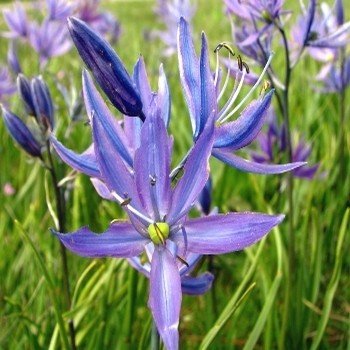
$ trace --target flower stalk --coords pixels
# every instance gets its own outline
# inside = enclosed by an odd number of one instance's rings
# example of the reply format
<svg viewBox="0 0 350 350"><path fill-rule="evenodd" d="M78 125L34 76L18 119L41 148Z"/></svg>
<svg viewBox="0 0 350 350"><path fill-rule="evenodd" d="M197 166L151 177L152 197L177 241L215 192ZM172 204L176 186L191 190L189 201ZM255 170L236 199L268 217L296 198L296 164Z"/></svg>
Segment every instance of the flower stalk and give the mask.
<svg viewBox="0 0 350 350"><path fill-rule="evenodd" d="M51 176L54 190L57 211L58 225L57 229L65 231L66 220L65 211L65 202L64 197L60 188L58 184L58 180L50 147L50 143L51 142L47 141L47 152L48 166L47 168ZM71 308L71 297L68 266L67 255L66 249L60 241L60 250L62 269L62 278L64 295L65 301L65 305L68 310ZM68 324L71 346L72 350L77 349L76 345L75 336L75 329L73 319L69 319Z"/></svg>

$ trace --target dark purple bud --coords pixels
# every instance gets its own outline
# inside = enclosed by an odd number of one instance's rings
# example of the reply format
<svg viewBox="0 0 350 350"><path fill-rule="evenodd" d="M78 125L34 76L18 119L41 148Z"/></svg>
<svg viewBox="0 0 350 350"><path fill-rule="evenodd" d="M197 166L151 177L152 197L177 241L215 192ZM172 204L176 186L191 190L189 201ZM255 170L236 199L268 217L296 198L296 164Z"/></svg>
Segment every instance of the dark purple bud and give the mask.
<svg viewBox="0 0 350 350"><path fill-rule="evenodd" d="M211 207L212 197L212 181L210 177L209 178L199 196L199 203L203 213L206 215L209 215Z"/></svg>
<svg viewBox="0 0 350 350"><path fill-rule="evenodd" d="M50 93L46 84L41 77L32 79L31 86L31 92L35 110L36 117L40 125L44 126L45 130L49 129L53 131L54 125L54 110L52 101Z"/></svg>
<svg viewBox="0 0 350 350"><path fill-rule="evenodd" d="M142 112L142 103L139 95L133 84L131 79L122 62L112 47L86 24L82 21L71 16L68 20L68 26L75 45L81 57L102 89L115 107L122 113L129 116L138 116L144 121L144 116Z"/></svg>
<svg viewBox="0 0 350 350"><path fill-rule="evenodd" d="M2 107L2 114L4 119L5 125L13 139L23 148L26 152L34 157L41 157L41 147L37 140L34 137L31 132L21 119L14 114Z"/></svg>
<svg viewBox="0 0 350 350"><path fill-rule="evenodd" d="M27 114L32 116L36 116L36 114L33 100L31 91L30 82L23 74L19 74L17 78L17 87L19 95L25 107L26 112Z"/></svg>
<svg viewBox="0 0 350 350"><path fill-rule="evenodd" d="M335 5L336 17L338 26L342 26L340 25L344 24L344 11L343 0L337 0L335 1Z"/></svg>
<svg viewBox="0 0 350 350"><path fill-rule="evenodd" d="M16 74L20 74L22 71L20 64L18 59L17 48L14 42L15 41L11 41L9 45L8 53L7 54L7 58L8 64L12 71Z"/></svg>

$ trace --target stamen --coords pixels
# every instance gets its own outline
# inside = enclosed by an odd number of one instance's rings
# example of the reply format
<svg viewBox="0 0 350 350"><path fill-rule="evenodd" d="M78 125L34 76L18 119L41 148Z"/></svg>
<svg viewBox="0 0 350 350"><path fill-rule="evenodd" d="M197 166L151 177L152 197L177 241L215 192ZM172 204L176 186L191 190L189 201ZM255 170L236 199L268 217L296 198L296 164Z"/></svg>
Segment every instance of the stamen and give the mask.
<svg viewBox="0 0 350 350"><path fill-rule="evenodd" d="M217 86L219 70L219 52L222 48L226 48L228 50L229 54L229 60L231 54L233 58L235 55L235 54L233 50L229 45L229 44L225 42L222 42L218 44L214 50L214 52L216 55L216 66L215 73L214 84L215 88Z"/></svg>
<svg viewBox="0 0 350 350"><path fill-rule="evenodd" d="M185 259L178 255L176 255L176 257L178 260L189 268L189 265Z"/></svg>
<svg viewBox="0 0 350 350"><path fill-rule="evenodd" d="M247 63L243 61L242 62L242 63L246 70L247 74L251 73L250 72L250 69Z"/></svg>
<svg viewBox="0 0 350 350"><path fill-rule="evenodd" d="M224 122L232 116L237 110L241 108L241 107L251 95L257 88L261 82L270 64L273 57L274 53L271 53L265 66L262 72L257 81L252 88L246 95L242 100L226 117L219 121L222 123ZM243 72L243 75L245 75L245 72Z"/></svg>
<svg viewBox="0 0 350 350"><path fill-rule="evenodd" d="M153 224L153 220L152 220L141 213L136 209L132 206L130 205L131 199L132 198L128 198L124 199L118 195L115 191L112 191L111 193L112 195L118 202L121 206L125 206L127 209L138 217L142 219L150 224Z"/></svg>
<svg viewBox="0 0 350 350"><path fill-rule="evenodd" d="M243 71L243 63L242 59L240 55L237 56L238 67L240 71Z"/></svg>
<svg viewBox="0 0 350 350"><path fill-rule="evenodd" d="M230 74L231 70L230 71L230 67L229 65L225 81L223 86L217 99L217 102L219 102L223 95L226 90L228 83L230 79L228 78L230 78ZM231 59L230 52L229 54L229 60Z"/></svg>
<svg viewBox="0 0 350 350"><path fill-rule="evenodd" d="M261 95L267 90L270 88L271 84L269 80L264 80L261 90L259 95Z"/></svg>
<svg viewBox="0 0 350 350"><path fill-rule="evenodd" d="M156 176L155 175L151 176L153 175L149 175L150 181L150 183L153 187L156 183Z"/></svg>
<svg viewBox="0 0 350 350"><path fill-rule="evenodd" d="M228 115L227 117L226 114L229 110L237 98L241 89L243 85L246 73L247 72L243 71L241 76L240 81L238 86L231 97L227 106L223 111L218 119L218 122L221 124L227 120L228 119Z"/></svg>

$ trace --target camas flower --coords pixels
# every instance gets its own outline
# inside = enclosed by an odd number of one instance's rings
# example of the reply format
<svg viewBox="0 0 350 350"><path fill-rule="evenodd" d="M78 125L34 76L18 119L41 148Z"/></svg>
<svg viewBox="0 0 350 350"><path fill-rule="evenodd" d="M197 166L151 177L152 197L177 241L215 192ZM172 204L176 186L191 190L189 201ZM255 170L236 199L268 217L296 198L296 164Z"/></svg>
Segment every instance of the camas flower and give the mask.
<svg viewBox="0 0 350 350"><path fill-rule="evenodd" d="M178 349L179 336L178 331L182 293L181 278L183 258L192 254L221 254L243 249L259 240L275 226L283 220L283 215L271 215L255 213L232 213L193 219L188 219L188 213L196 201L209 176L208 163L214 139L214 119L209 120L191 151L184 167L184 173L174 188L171 186L170 167L172 148L172 140L167 133L164 117L167 113L167 107L156 98L151 100L146 118L140 129L140 145L136 149L132 158L132 169L121 154L121 147L116 140L123 141L121 126L108 110L87 72L85 72L83 85L85 101L92 127L93 147L98 169L98 186L103 197L112 198L124 208L130 221L114 221L103 234L95 234L86 227L69 234L54 232L66 247L77 254L86 257L113 257L136 258L145 251L149 254L149 264L150 290L149 305L159 332L168 349ZM128 120L142 122L138 119L129 118Z"/></svg>
<svg viewBox="0 0 350 350"><path fill-rule="evenodd" d="M9 31L4 33L3 32L3 36L10 38L26 38L28 34L29 30L29 23L27 19L26 13L22 5L17 0L13 6L12 10L8 9L4 9L3 12L4 19L8 27Z"/></svg>
<svg viewBox="0 0 350 350"><path fill-rule="evenodd" d="M201 54L197 59L187 22L182 17L179 25L178 40L178 55L180 71L180 75L185 96L189 108L194 140L198 140L207 122L213 114L216 122L212 155L218 159L240 170L257 173L268 174L274 174L289 171L305 164L300 162L280 165L255 163L242 158L234 153L251 143L257 136L265 122L266 112L271 102L273 90L249 103L237 120L225 123L235 113L239 110L259 85L272 57L270 57L261 75L247 95L234 107L233 106L242 88L247 72L245 67L228 100L220 110L218 103L223 95L227 82L221 91L218 85L218 76L219 66L217 62L214 78L209 65L209 56L206 38L203 32Z"/></svg>
<svg viewBox="0 0 350 350"><path fill-rule="evenodd" d="M195 12L195 8L190 0L157 0L157 6L155 11L159 18L166 27L166 29L162 31L160 30L152 30L150 33L150 38L158 38L163 41L166 47L164 51L164 56L170 56L176 52L177 44L177 33L178 23L181 17L185 18L189 24L193 17Z"/></svg>
<svg viewBox="0 0 350 350"><path fill-rule="evenodd" d="M16 87L13 81L9 71L6 67L0 67L0 101L2 101L3 102L6 96L11 95L16 91Z"/></svg>
<svg viewBox="0 0 350 350"><path fill-rule="evenodd" d="M283 124L280 126L278 125L272 109L270 109L271 120L268 126L268 129L266 133L261 133L257 138L260 148L260 152L250 152L254 161L264 164L272 163L278 161L286 156L287 147L285 126ZM311 146L306 143L302 140L299 140L298 144L292 149L292 158L293 162L305 162L309 157L312 150ZM297 169L293 169L293 175L300 178L313 179L317 172L320 164L316 164L311 166L305 165Z"/></svg>

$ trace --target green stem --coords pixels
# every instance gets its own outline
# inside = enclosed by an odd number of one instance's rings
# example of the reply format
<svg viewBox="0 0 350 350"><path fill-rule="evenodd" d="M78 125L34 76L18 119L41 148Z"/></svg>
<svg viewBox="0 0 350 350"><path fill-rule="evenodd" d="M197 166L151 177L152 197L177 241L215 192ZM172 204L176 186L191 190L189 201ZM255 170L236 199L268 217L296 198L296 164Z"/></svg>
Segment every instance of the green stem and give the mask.
<svg viewBox="0 0 350 350"><path fill-rule="evenodd" d="M285 335L286 325L290 311L291 305L296 303L295 302L293 295L290 291L293 288L295 279L296 253L295 248L294 215L293 190L294 185L293 180L293 173L289 172L287 175L287 190L288 212L288 236L289 240L288 251L288 276L287 287L288 291L286 295L288 299L286 300L285 307L284 321L282 327L282 334ZM289 90L291 78L291 71L292 71L289 52L289 47L285 32L283 28L277 24L277 27L281 35L285 52L285 58L286 62L285 71L285 88L282 95L283 113L283 118L286 131L286 142L288 162L293 162L292 155L291 132L290 127L289 104Z"/></svg>
<svg viewBox="0 0 350 350"><path fill-rule="evenodd" d="M63 195L58 184L58 180L54 165L49 141L47 141L47 150L49 167L48 168L52 179L55 196L58 220L58 227L57 228L59 232L65 232L65 203ZM68 266L66 249L60 241L60 251L63 274L62 278L63 282L63 286L65 301L66 308L69 310L71 307L71 296L69 278L69 273ZM73 319L69 319L68 323L71 345L72 350L77 350L75 339L75 329Z"/></svg>

